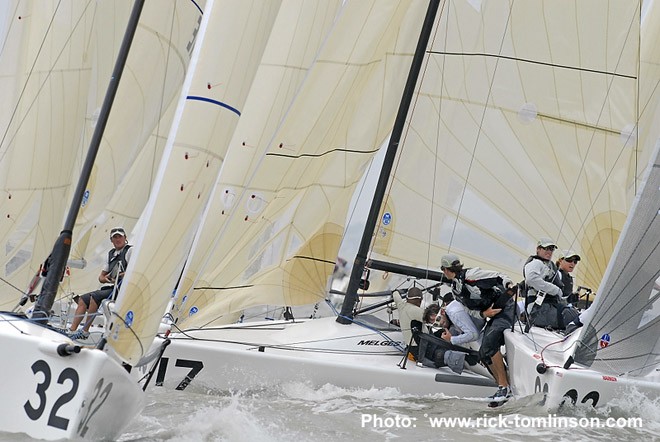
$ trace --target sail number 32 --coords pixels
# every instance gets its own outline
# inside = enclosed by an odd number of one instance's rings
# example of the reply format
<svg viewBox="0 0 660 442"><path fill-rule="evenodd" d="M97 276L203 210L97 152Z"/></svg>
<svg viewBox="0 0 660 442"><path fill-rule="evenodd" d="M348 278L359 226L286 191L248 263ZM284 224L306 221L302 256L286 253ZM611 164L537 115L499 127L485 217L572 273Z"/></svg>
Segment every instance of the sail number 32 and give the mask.
<svg viewBox="0 0 660 442"><path fill-rule="evenodd" d="M79 376L76 370L72 368L65 368L59 375L57 379L57 384L63 384L68 381L71 385L70 389L62 394L54 403L48 415L47 425L56 428L63 430L67 430L69 424L69 420L57 414L61 407L71 401L75 396L78 390L79 384ZM26 401L23 407L27 415L31 420L36 421L41 418L46 410L47 404L47 391L51 385L52 375L51 369L47 362L43 360L38 360L31 365L32 372L36 375L40 374L43 375L43 381L37 384L36 390L36 394L38 398L35 402L31 400ZM88 429L88 423L91 418L98 410L107 398L112 388L112 383L108 383L103 389L104 378L100 378L95 387L95 395L91 400L86 414L79 424L78 432L83 438ZM94 408L94 405L98 398L100 401Z"/></svg>

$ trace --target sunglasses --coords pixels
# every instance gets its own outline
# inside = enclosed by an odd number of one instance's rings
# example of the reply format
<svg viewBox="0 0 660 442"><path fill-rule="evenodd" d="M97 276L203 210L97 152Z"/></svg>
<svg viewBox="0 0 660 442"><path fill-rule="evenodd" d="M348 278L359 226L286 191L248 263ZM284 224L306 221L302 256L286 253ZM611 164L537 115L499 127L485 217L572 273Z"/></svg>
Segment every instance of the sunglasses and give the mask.
<svg viewBox="0 0 660 442"><path fill-rule="evenodd" d="M571 263L576 263L580 261L580 259L578 258L566 258L565 261Z"/></svg>
<svg viewBox="0 0 660 442"><path fill-rule="evenodd" d="M549 251L554 251L556 248L556 246L548 246L546 247L540 247L544 250Z"/></svg>

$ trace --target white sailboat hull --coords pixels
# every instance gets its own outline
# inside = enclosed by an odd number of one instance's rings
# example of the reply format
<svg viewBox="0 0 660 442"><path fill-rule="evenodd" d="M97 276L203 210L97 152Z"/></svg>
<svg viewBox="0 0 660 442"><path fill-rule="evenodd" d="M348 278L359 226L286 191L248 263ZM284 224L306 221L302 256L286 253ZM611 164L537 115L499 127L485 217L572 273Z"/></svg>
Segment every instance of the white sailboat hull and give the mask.
<svg viewBox="0 0 660 442"><path fill-rule="evenodd" d="M345 388L396 388L404 394L422 395L441 394L451 397L482 398L493 392L496 385L484 367L477 367L474 372L466 370L459 376L445 367L438 369L417 366L415 362L406 361L405 369L399 368L403 355L391 343L403 341L399 330L385 330L377 332L358 325L340 325L332 318L322 318L300 322L273 321L232 325L210 329L194 329L171 335L171 341L157 371L156 384L161 384L167 388L213 390L244 390L276 385L286 382L304 382L315 387L330 384Z"/></svg>
<svg viewBox="0 0 660 442"><path fill-rule="evenodd" d="M660 382L650 377L632 377L608 375L582 366L576 363L571 364L568 369L563 368L578 336L570 336L562 342L563 336L540 328L533 328L530 334L524 334L517 330L513 333L506 331L505 338L507 353L506 357L510 372L509 376L516 396L528 396L539 393L543 394L542 404L549 409L554 409L564 403L574 403L579 406L588 406L601 407L628 392L635 390L644 394L650 399L660 397ZM548 367L543 374L537 371L538 364L544 364Z"/></svg>
<svg viewBox="0 0 660 442"><path fill-rule="evenodd" d="M105 352L92 348L80 348L80 352L62 356L58 352L58 348L77 345L64 335L9 314L0 313L0 352L4 361L0 365L0 395L4 409L0 416L0 429L6 432L27 434L35 439L95 439L114 440L143 407L143 393L136 382L122 366Z"/></svg>

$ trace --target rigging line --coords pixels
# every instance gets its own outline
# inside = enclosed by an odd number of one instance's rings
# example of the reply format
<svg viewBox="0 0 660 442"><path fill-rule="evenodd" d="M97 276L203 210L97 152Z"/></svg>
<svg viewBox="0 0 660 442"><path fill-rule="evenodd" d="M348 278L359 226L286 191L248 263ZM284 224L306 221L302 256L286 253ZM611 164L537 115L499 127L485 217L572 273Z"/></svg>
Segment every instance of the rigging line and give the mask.
<svg viewBox="0 0 660 442"><path fill-rule="evenodd" d="M633 132L638 133L639 111L639 93L637 97L635 110L636 114L636 120L633 131L629 134L619 151L617 158L612 167L608 172L600 188L593 199L589 212L595 216L594 209L596 202L605 189L606 184L608 184L610 178L623 154L628 146L628 142L633 138ZM585 164L594 144L596 133L594 130L591 135L585 156L582 162L569 198L569 202L564 212L558 234L561 234L566 224L569 208L573 201L578 187L578 181L581 176L586 176ZM621 65L623 53L625 49L625 45L630 37L635 20L641 20L640 16L633 16L633 20L630 21L627 33L616 63L615 69ZM615 77L611 77L609 82L606 95L601 106L600 112L596 120L597 123L601 121L613 87ZM579 231L583 230L588 217L584 217L579 227ZM641 43L638 39L638 63L637 72L639 72L639 52ZM636 146L638 137L634 137L634 142ZM636 182L636 174L635 172L633 181ZM639 90L639 82L637 81L637 86ZM633 79L638 80L636 76ZM601 239L601 247L603 246Z"/></svg>
<svg viewBox="0 0 660 442"><path fill-rule="evenodd" d="M453 224L449 244L449 250L451 247L458 224L459 219L467 190L467 185L469 181L475 160L477 148L483 132L483 126L489 101L492 94L493 86L498 69L500 59L497 58L489 84L486 99L484 103L478 129L474 143L470 160L465 178L465 184L463 187L456 212L456 217ZM513 0L511 3L502 35L498 52L502 52L506 36L508 32L513 8L515 4L515 0Z"/></svg>
<svg viewBox="0 0 660 442"><path fill-rule="evenodd" d="M607 76L624 78L629 79L637 79L637 75L630 75L593 69L564 65L553 63L504 55L500 54L480 53L455 52L441 51L430 51L431 53L439 55L458 56L466 56L489 57L498 59L502 59L540 65L544 66L553 67L581 72L590 73L602 74Z"/></svg>
<svg viewBox="0 0 660 442"><path fill-rule="evenodd" d="M4 278L0 277L0 281L4 282L5 283L11 287L15 289L22 294L25 294L25 292L21 289Z"/></svg>
<svg viewBox="0 0 660 442"><path fill-rule="evenodd" d="M440 99L438 105L437 113L438 113L435 144L435 159L434 164L431 197L431 216L429 222L427 257L427 268L430 268L430 260L432 239L433 219L435 212L433 209L433 202L435 201L437 178L440 173L437 154L439 153L441 125L442 127L441 118L444 100ZM443 18L446 16L444 34L444 41L445 49L448 42L449 24L449 18L448 13L445 9L449 1L444 1L440 9L438 19L438 24L434 33L431 39L431 43L428 50L427 62L423 72L422 81L425 76L431 60L432 48L437 38ZM442 62L440 84L444 84L445 78L445 68L446 58L443 57ZM451 244L451 240L447 246L448 252Z"/></svg>
<svg viewBox="0 0 660 442"><path fill-rule="evenodd" d="M401 352L405 352L405 349L400 346L399 342L395 341L387 335L376 329L368 326L365 324L357 321L353 318L345 317L347 316L341 316L348 321L372 331L378 334L386 340L395 344L393 346ZM337 316L340 316L333 304L326 299L326 302ZM364 337L370 335L362 335L360 336L354 336L357 337Z"/></svg>
<svg viewBox="0 0 660 442"><path fill-rule="evenodd" d="M412 117L415 113L420 96L419 91L424 80L431 58L429 55L440 26L439 24L442 19L442 13L448 1L443 1L438 18L438 26L435 27L435 32L433 36L429 36L429 40L424 51L425 56L424 67L420 66L419 77L415 86L418 92L414 93L414 99L411 100L410 107L408 111L408 122L402 132L401 138L399 144L399 152L397 153L396 162L393 166L390 172L390 178L387 182L387 188L384 194L380 210L384 210L390 200L393 187L395 183L394 179L401 163L406 147L406 141L412 125ZM431 243L430 239L432 232L432 218L429 222L429 241L427 241L427 250L426 269L430 268L430 257ZM372 237L367 256L368 259L373 255L373 251L376 246L376 241L372 238L377 234L374 230ZM431 211L433 214L433 195L431 201ZM435 174L433 183L435 183ZM435 187L432 191L435 192Z"/></svg>
<svg viewBox="0 0 660 442"><path fill-rule="evenodd" d="M47 39L49 35L62 0L60 0L52 16L38 50L35 56L15 105L8 123L0 141L0 146L4 145L7 136L12 123L18 112L19 106L27 88L40 55L45 45ZM13 136L8 144L10 144L18 133L29 112L32 108L39 97L42 90L51 76L54 67L60 59L64 51L77 29L92 1L90 1L81 13L54 61L51 66L46 77L38 89L32 101L28 107L23 118L19 123ZM9 149L6 149L0 153L0 162L3 160Z"/></svg>
<svg viewBox="0 0 660 442"><path fill-rule="evenodd" d="M646 368L651 367L658 365L658 364L659 363L654 360L653 362L639 367L634 368L620 374L618 375L620 376L624 376L629 374L632 372L636 371L640 371Z"/></svg>
<svg viewBox="0 0 660 442"><path fill-rule="evenodd" d="M254 348L251 349L256 349L260 347L304 351L326 352L339 353L362 354L383 354L380 352L373 352L342 350L307 348L302 348L290 347L293 345L323 342L330 342L355 338L365 338L372 337L372 334L367 334L348 337L340 337L328 339L323 339L307 341L301 341L284 344L270 344L270 345L259 343L223 339L201 338L196 337L190 334L185 330L180 329L175 323L173 327L182 335L193 341L212 342L238 344ZM181 338L174 337L170 335L170 339L179 339ZM239 329L242 327L236 327L232 329ZM393 342L397 342L390 339L389 340ZM391 354L384 354L386 355L393 355Z"/></svg>
<svg viewBox="0 0 660 442"><path fill-rule="evenodd" d="M431 212L428 227L429 227L427 239L427 254L426 261L427 269L431 267L430 258L431 260L431 249L433 230L433 225L435 210L433 210L438 180L438 175L441 173L437 158L440 143L439 136L442 124L441 119L443 104L443 100L439 100L438 107L438 116L436 130L435 149L434 153L435 157L431 190ZM422 75L422 82L426 74L427 70L431 60L431 56L433 45L437 38L443 17L446 17L444 41L445 49L448 41L449 19L445 9L448 2L444 1L440 9L438 17L438 24L432 37L428 51L427 62ZM444 56L442 60L441 76L440 83L444 85L445 75L445 65L446 59Z"/></svg>
<svg viewBox="0 0 660 442"><path fill-rule="evenodd" d="M140 349L140 358L141 358L145 355L144 348L140 339L136 332L133 330L132 326L125 321L117 312L112 309L110 309L112 315L119 319L124 325L128 330L130 330L139 345Z"/></svg>
<svg viewBox="0 0 660 442"><path fill-rule="evenodd" d="M280 157L296 159L307 157L317 158L318 157L322 157L329 154L337 152L345 153L366 154L370 155L378 151L380 149L374 149L366 151L364 150L358 150L343 148L336 148L324 152L315 154L305 153L297 155L283 154L278 153L274 152L266 152L265 156Z"/></svg>

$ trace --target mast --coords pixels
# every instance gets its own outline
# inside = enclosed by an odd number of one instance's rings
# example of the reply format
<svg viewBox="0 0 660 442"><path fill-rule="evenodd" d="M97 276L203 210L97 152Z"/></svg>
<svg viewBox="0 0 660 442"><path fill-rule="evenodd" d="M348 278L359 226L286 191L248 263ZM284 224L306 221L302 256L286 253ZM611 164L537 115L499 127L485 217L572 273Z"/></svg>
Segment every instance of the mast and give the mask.
<svg viewBox="0 0 660 442"><path fill-rule="evenodd" d="M71 246L73 229L101 142L102 138L128 55L131 44L136 31L143 6L145 0L135 0L133 7L104 99L98 119L73 197L72 202L63 229L55 243L50 257L51 261L50 268L34 308L32 319L46 323L55 298L60 281L64 273Z"/></svg>
<svg viewBox="0 0 660 442"><path fill-rule="evenodd" d="M375 229L387 186L406 119L424 57L439 5L439 0L430 0L410 69L387 149L368 215L361 241L354 262L341 312L337 318L337 322L348 325L353 319L353 308L357 301L357 290L367 258L372 236Z"/></svg>

